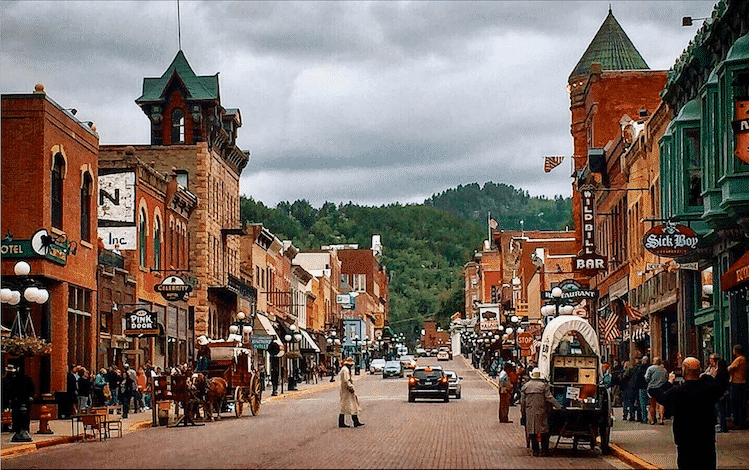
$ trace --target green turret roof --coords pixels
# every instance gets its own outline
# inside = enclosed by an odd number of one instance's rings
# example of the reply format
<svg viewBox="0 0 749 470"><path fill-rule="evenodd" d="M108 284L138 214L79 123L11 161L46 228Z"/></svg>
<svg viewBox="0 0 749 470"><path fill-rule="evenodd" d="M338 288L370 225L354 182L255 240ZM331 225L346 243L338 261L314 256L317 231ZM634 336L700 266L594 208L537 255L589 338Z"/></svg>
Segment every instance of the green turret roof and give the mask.
<svg viewBox="0 0 749 470"><path fill-rule="evenodd" d="M646 63L613 15L610 8L608 15L580 60L575 67L570 77L589 74L591 64L595 62L601 63L601 70L633 70L650 69Z"/></svg>
<svg viewBox="0 0 749 470"><path fill-rule="evenodd" d="M186 59L182 50L180 50L164 73L160 78L144 78L142 95L136 101L135 103L158 102L164 99L164 94L171 79L175 73L187 89L188 94L187 100L219 100L218 83L218 74L211 76L197 76L192 69Z"/></svg>

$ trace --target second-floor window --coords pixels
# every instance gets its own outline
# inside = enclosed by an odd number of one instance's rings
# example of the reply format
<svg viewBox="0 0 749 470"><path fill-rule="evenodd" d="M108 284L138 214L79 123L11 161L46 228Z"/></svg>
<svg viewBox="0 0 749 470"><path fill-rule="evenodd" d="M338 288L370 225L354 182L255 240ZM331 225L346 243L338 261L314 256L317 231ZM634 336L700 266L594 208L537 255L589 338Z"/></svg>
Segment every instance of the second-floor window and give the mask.
<svg viewBox="0 0 749 470"><path fill-rule="evenodd" d="M51 223L54 228L62 229L63 213L63 178L65 171L65 163L62 155L58 153L54 156L54 160L51 178Z"/></svg>
<svg viewBox="0 0 749 470"><path fill-rule="evenodd" d="M352 281L352 287L354 291L359 292L366 292L366 274L354 274Z"/></svg>
<svg viewBox="0 0 749 470"><path fill-rule="evenodd" d="M686 168L686 181L687 185L686 189L687 203L688 207L703 206L702 195L702 171L700 157L700 129L696 127L684 129L684 160Z"/></svg>
<svg viewBox="0 0 749 470"><path fill-rule="evenodd" d="M88 242L91 242L91 209L92 203L93 181L90 173L86 172L83 177L83 181L80 193L81 204L80 213L80 225L81 239Z"/></svg>
<svg viewBox="0 0 749 470"><path fill-rule="evenodd" d="M161 249L161 232L160 221L157 217L154 220L153 247L154 245L154 261L153 265L154 269L160 269Z"/></svg>
<svg viewBox="0 0 749 470"><path fill-rule="evenodd" d="M146 253L147 245L147 233L146 214L144 209L142 209L140 214L139 229L139 262L140 266L145 267L147 262L147 251Z"/></svg>

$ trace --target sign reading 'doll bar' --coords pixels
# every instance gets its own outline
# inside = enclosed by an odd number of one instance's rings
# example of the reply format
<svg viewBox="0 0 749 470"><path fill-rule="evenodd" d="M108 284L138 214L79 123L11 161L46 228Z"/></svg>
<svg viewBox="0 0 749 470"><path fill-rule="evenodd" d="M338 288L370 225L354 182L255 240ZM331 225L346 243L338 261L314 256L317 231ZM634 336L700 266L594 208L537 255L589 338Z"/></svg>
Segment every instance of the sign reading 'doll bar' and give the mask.
<svg viewBox="0 0 749 470"><path fill-rule="evenodd" d="M643 236L643 246L650 252L658 256L669 257L677 257L685 255L695 249L699 241L699 236L689 227L669 222L652 228Z"/></svg>

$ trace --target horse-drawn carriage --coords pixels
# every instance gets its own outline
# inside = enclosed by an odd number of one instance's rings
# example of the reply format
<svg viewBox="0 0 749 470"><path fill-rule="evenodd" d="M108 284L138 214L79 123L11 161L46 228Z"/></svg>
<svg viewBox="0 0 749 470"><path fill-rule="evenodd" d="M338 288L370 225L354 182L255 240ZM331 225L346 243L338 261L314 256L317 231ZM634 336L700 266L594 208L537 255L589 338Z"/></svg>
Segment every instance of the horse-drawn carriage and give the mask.
<svg viewBox="0 0 749 470"><path fill-rule="evenodd" d="M584 318L571 315L562 315L551 320L544 330L541 342L538 366L543 377L549 380L551 391L557 401L566 408L559 410L552 410L549 417L550 433L557 436L557 446L561 437L573 438L573 450L576 450L578 442L585 441L594 449L599 436L602 454L610 453L609 441L613 418L609 392L604 386L600 385L601 367L597 333Z"/></svg>
<svg viewBox="0 0 749 470"><path fill-rule="evenodd" d="M247 404L253 417L259 413L262 396L262 384L259 373L253 368L251 358L252 350L231 342L214 342L208 344L211 360L206 375L209 382L216 378L221 378L226 384L226 391L219 409L220 411L226 405L233 404L235 415L241 418L246 404Z"/></svg>

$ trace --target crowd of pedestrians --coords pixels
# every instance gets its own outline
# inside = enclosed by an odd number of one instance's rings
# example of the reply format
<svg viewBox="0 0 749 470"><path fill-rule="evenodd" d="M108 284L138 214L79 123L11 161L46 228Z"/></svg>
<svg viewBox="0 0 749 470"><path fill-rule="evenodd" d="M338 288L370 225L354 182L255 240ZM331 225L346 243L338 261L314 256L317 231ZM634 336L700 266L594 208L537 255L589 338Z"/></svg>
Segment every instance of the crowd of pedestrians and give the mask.
<svg viewBox="0 0 749 470"><path fill-rule="evenodd" d="M153 369L150 363L146 363L143 367L136 369L125 363L121 369L116 365L100 369L93 377L86 367L79 365L71 366L67 375L66 404L62 406L68 413L62 412L62 416L84 412L92 407L113 406L121 405L123 409L123 418L127 418L130 412L137 413L152 408L149 377L155 377L162 374L160 368Z"/></svg>
<svg viewBox="0 0 749 470"><path fill-rule="evenodd" d="M663 425L665 420L673 417L673 410L658 401L656 395L669 381L670 373L674 376L674 384L679 385L684 383L685 379L681 364L681 356L677 357L679 365L669 372L660 357L655 357L651 360L645 355L631 362L627 360L620 368L616 362L610 369L608 364L603 364L604 374L601 383L610 389L615 405L621 403L623 420L638 422L653 425ZM746 411L747 401L746 383L747 373L747 364L741 345L736 345L733 350L733 358L730 365L717 354L712 353L704 367L704 372L714 378L717 384L724 392L720 395L714 408L716 432L725 433L732 429L747 429Z"/></svg>

